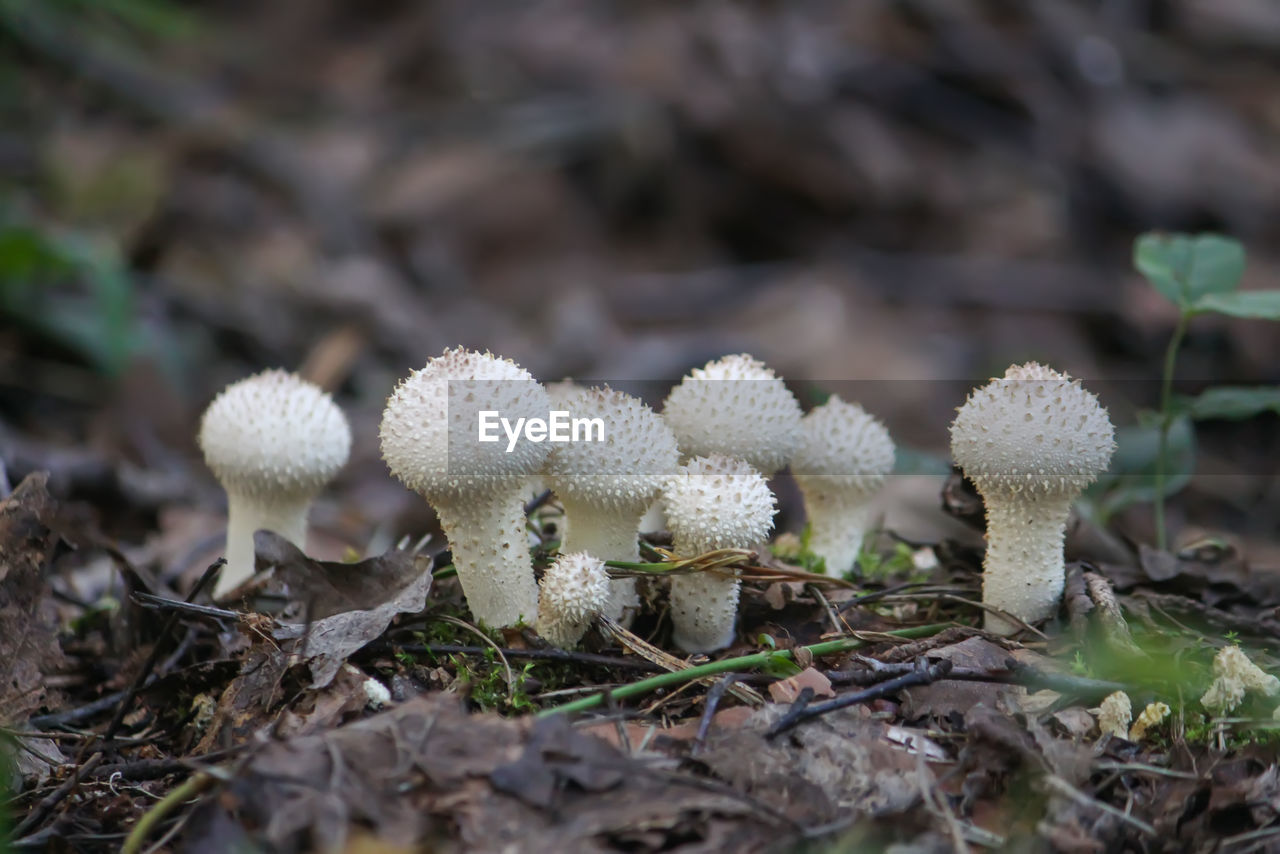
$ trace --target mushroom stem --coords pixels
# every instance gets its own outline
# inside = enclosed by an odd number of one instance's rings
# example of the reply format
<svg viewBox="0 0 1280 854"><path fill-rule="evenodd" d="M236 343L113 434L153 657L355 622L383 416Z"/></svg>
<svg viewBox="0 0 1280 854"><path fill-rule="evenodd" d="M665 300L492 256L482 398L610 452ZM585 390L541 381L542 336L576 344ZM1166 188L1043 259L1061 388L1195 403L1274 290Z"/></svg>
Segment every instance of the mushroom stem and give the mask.
<svg viewBox="0 0 1280 854"><path fill-rule="evenodd" d="M571 649L577 645L589 628L595 618L588 616L572 619L564 619L556 620L546 616L547 609L543 607L537 623L536 629L539 635L552 646L561 649Z"/></svg>
<svg viewBox="0 0 1280 854"><path fill-rule="evenodd" d="M575 523L564 535L560 548L560 554L583 552L603 561L639 562L638 535L639 513L608 513L589 503L561 497L566 517L571 517ZM634 578L618 578L609 580L609 603L604 613L612 619L625 625L630 624L627 609L635 610L640 605Z"/></svg>
<svg viewBox="0 0 1280 854"><path fill-rule="evenodd" d="M875 514L873 506L868 502L870 491L866 496L824 491L820 488L802 488L809 525L809 551L825 560L827 574L839 576L853 568L860 552L865 533L873 522Z"/></svg>
<svg viewBox="0 0 1280 854"><path fill-rule="evenodd" d="M736 577L728 577L716 569L671 577L670 599L673 627L673 642L681 649L692 652L711 651L729 646L734 640L736 617L740 593L740 580Z"/></svg>
<svg viewBox="0 0 1280 854"><path fill-rule="evenodd" d="M1056 611L1065 586L1065 570L1063 552L1065 526L1075 494L1038 494L1030 490L1012 493L987 488L983 493L987 524L987 551L984 563L983 603L1008 612L1029 624L1051 617ZM985 630L1002 635L1012 634L1021 628L988 612L985 617Z"/></svg>
<svg viewBox="0 0 1280 854"><path fill-rule="evenodd" d="M311 495L288 498L274 496L271 501L264 501L254 496L228 490L228 522L225 554L226 564L222 570L213 593L215 599L224 595L251 577L255 571L255 555L254 532L260 529L270 530L286 538L304 552L306 545L308 512L311 500Z"/></svg>
<svg viewBox="0 0 1280 854"><path fill-rule="evenodd" d="M482 624L493 627L517 625L520 621L531 625L537 620L538 590L529 557L526 524L522 503L523 489L495 488L462 500L436 501L435 508L450 547L460 583L474 618Z"/></svg>

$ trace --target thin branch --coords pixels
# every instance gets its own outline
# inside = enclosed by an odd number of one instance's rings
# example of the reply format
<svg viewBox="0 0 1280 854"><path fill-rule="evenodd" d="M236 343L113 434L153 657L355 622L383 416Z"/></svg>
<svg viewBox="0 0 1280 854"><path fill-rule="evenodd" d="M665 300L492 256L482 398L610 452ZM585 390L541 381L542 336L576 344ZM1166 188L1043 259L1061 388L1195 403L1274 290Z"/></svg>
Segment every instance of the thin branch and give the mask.
<svg viewBox="0 0 1280 854"><path fill-rule="evenodd" d="M49 795L38 803L26 817L11 831L10 838L19 838L42 822L54 808L71 794L94 768L104 760L104 754L100 751L95 753L76 769L75 773Z"/></svg>
<svg viewBox="0 0 1280 854"><path fill-rule="evenodd" d="M103 741L110 747L115 734L119 728L134 699L152 672L160 657L163 641L171 634L182 613L175 610L164 624L152 647L151 651L139 671L103 735ZM190 604L206 585L226 563L225 558L220 558L209 566L188 594L185 601Z"/></svg>
<svg viewBox="0 0 1280 854"><path fill-rule="evenodd" d="M822 703L814 704L797 704L766 732L766 738L773 738L814 717L861 703L883 698L907 687L930 684L947 675L953 669L950 660L943 660L932 665L926 666L858 692L853 692Z"/></svg>

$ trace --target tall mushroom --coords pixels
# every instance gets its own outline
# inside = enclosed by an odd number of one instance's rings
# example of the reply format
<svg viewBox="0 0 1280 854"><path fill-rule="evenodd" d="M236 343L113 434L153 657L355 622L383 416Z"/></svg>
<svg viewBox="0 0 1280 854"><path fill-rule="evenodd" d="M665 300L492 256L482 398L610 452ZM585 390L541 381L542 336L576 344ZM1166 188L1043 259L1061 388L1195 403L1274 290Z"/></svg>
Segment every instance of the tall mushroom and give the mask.
<svg viewBox="0 0 1280 854"><path fill-rule="evenodd" d="M530 477L537 472L549 450L549 445L524 439L481 442L481 419L505 419L512 425L548 417L549 401L545 391L528 372L509 360L460 348L446 351L403 380L389 398L380 427L382 454L393 474L434 506L450 545L458 577L474 617L483 624L496 627L536 621L538 593L528 549L523 504Z"/></svg>
<svg viewBox="0 0 1280 854"><path fill-rule="evenodd" d="M257 529L271 529L305 550L308 512L314 497L348 460L352 436L345 416L326 392L296 375L282 370L268 370L231 384L213 400L203 415L197 439L208 465L222 485L229 501L225 564L214 591L215 598L223 596L253 575L255 557L253 535Z"/></svg>
<svg viewBox="0 0 1280 854"><path fill-rule="evenodd" d="M720 454L696 457L678 469L662 492L673 541L673 551L686 557L724 548L750 548L766 539L773 525L775 499L763 476L745 461ZM737 577L726 577L713 570L671 577L671 610L675 644L687 652L709 652L732 644L741 583Z"/></svg>
<svg viewBox="0 0 1280 854"><path fill-rule="evenodd" d="M987 525L987 549L984 561L983 601L1026 622L1040 621L1055 613L1065 585L1063 544L1066 523L1073 502L1108 464L1115 447L1113 427L1107 413L1094 396L1067 375L1033 362L1009 368L1003 376L972 392L951 426L952 455L985 499ZM988 612L984 620L987 630L1000 634L1013 634L1017 626Z"/></svg>
<svg viewBox="0 0 1280 854"><path fill-rule="evenodd" d="M824 559L827 571L839 575L851 569L857 558L872 515L871 498L880 488L894 465L895 447L884 425L855 403L849 403L834 395L823 404L814 408L802 418L800 443L790 463L793 476L804 497L810 532L809 545L812 552Z"/></svg>
<svg viewBox="0 0 1280 854"><path fill-rule="evenodd" d="M555 446L542 470L562 504L571 523L562 541L561 552L585 552L602 560L639 561L637 539L639 519L677 465L679 454L674 436L661 417L636 398L606 387L583 389L562 402L574 419L599 419L605 431L602 439L574 441ZM615 579L610 582L611 600L607 613L615 620L623 619L625 609L637 606L635 579Z"/></svg>

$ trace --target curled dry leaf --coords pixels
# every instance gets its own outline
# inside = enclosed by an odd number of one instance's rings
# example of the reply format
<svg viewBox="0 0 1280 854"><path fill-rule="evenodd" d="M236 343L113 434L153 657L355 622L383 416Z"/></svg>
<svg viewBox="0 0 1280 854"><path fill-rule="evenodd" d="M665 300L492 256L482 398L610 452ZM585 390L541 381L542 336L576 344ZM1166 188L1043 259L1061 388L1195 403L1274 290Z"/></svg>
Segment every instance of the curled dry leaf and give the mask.
<svg viewBox="0 0 1280 854"><path fill-rule="evenodd" d="M271 634L277 641L286 641L282 649L306 659L311 671L313 688L323 688L332 680L348 657L380 636L398 614L419 612L424 608L431 585L430 560L404 551L394 551L354 564L333 564L311 560L282 538L261 531L258 537L269 536L275 549L291 554L287 565L291 574L324 593L317 597L323 610L330 610L343 597L356 606L306 623L279 624Z"/></svg>

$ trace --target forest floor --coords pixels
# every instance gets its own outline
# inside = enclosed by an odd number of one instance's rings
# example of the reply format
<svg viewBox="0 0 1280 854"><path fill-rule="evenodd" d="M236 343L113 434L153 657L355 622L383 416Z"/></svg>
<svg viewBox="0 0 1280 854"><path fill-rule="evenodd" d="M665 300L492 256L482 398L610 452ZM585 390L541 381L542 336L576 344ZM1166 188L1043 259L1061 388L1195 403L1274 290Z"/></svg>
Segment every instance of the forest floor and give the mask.
<svg viewBox="0 0 1280 854"><path fill-rule="evenodd" d="M767 9L707 2L624 11L587 2L531 3L500 15L465 2L359 4L123 1L96 15L67 3L0 3L6 205L1 216L0 361L0 731L9 745L6 834L10 850L512 851L1255 851L1280 850L1280 699L1254 690L1226 716L1204 708L1220 651L1236 645L1268 673L1280 673L1280 490L1277 413L1197 424L1168 507L1170 545L1157 549L1150 506L1113 478L1067 531L1067 594L1055 619L1004 638L981 630L982 501L946 463L946 427L970 387L1025 353L1052 352L1097 386L1123 430L1157 402L1162 356L1177 315L1130 267L1132 237L1154 226L1233 233L1251 248L1245 288L1279 280L1280 100L1273 60L1280 24L1265 2L1157 4L1127 23L1073 4L791 3ZM767 551L734 557L745 583L736 644L712 657L674 658L662 580L644 574L645 608L629 629L597 624L577 651L551 650L529 630L482 631L472 621L428 506L387 475L375 438L382 404L397 378L454 344L495 349L547 380L598 377L657 402L687 368L727 352L751 351L778 368L807 406L836 390L886 420L912 464L885 492L881 528L848 578L814 575L797 538L803 517L793 481L777 476L778 533ZM289 365L334 394L353 420L353 460L314 508L310 558L272 534L257 535L259 579L230 600L211 602L206 574L221 552L226 507L193 442L201 409L227 383L270 365ZM1203 317L1189 327L1179 366L1180 389L1279 382L1277 338L1263 323ZM561 520L553 500L530 506L531 553L540 572L555 554ZM1170 712L1144 731L1099 727L1103 700L1126 692L1135 718L1161 702ZM644 540L647 560L671 542L660 533Z"/></svg>

